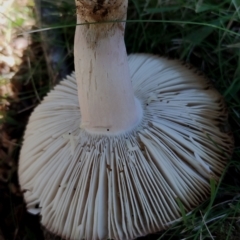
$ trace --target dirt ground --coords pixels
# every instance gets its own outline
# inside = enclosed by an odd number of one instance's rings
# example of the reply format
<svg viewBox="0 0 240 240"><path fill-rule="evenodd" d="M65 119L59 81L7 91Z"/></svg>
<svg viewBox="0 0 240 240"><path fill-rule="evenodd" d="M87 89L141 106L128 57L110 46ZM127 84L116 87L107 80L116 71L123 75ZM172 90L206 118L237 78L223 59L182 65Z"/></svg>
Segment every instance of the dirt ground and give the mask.
<svg viewBox="0 0 240 240"><path fill-rule="evenodd" d="M28 117L31 111L37 103L34 98L24 100L23 93L32 89L30 82L27 76L31 67L30 64L36 57L41 55L41 48L38 42L33 43L29 34L22 33L34 28L35 21L32 17L33 5L30 1L20 0L1 0L0 3L0 240L15 239L15 240L32 239L42 239L43 237L38 222L38 218L27 214L22 195L18 184L17 173L17 162L21 140Z"/></svg>

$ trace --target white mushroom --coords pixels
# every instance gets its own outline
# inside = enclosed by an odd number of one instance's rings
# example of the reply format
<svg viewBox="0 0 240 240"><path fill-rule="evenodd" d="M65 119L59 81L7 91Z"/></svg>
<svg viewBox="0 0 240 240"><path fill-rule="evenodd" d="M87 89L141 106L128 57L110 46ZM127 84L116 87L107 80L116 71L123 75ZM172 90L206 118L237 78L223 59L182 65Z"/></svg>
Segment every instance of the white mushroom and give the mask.
<svg viewBox="0 0 240 240"><path fill-rule="evenodd" d="M89 24L76 27L75 46L75 72L54 88L31 115L25 134L19 162L19 178L21 186L25 191L24 198L31 212L40 212L42 224L50 231L68 239L132 239L167 228L173 222L181 217L181 211L178 203L179 199L186 211L190 211L209 196L210 188L210 179L218 180L221 175L232 152L233 144L231 133L223 130L227 120L227 111L223 99L205 78L180 62L145 54L135 54L127 57L124 42L124 23ZM114 20L124 20L126 15L127 0L90 1L86 0L77 0L77 23ZM40 209L34 210L37 203Z"/></svg>

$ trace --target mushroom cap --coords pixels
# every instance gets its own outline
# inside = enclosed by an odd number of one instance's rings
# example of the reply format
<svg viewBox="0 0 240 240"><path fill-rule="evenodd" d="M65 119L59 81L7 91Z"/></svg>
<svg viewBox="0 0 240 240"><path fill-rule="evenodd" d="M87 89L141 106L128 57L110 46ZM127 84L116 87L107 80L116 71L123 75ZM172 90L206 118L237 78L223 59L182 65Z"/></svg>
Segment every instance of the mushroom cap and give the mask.
<svg viewBox="0 0 240 240"><path fill-rule="evenodd" d="M31 115L25 134L19 162L19 178L29 212L40 212L42 224L50 231L68 239L131 239L165 229L177 219L181 218L181 212L178 202L180 200L186 211L190 211L209 196L210 188L210 179L219 179L233 150L233 139L231 133L226 129L227 123L227 110L222 97L201 74L197 73L194 69L190 69L180 62L145 54L135 54L128 57L129 65L135 96L142 104L143 116L141 123L129 132L118 136L98 135L90 134L80 127L81 120L76 82L74 73L66 78L49 93Z"/></svg>

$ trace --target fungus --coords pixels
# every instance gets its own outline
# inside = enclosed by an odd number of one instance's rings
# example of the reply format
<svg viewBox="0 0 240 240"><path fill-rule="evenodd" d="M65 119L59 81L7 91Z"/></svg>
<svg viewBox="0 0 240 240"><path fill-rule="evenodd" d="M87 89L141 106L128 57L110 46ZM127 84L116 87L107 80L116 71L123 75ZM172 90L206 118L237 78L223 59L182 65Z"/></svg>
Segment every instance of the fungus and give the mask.
<svg viewBox="0 0 240 240"><path fill-rule="evenodd" d="M49 93L31 115L26 130L19 165L19 179L22 189L26 189L24 195L27 206L30 212L40 213L42 223L49 231L68 239L131 239L165 229L181 216L179 200L186 211L190 211L209 196L211 179L219 180L233 149L232 133L223 130L227 123L227 110L223 99L220 95L203 76L196 73L180 62L146 54L134 54L127 57L124 42L124 22L118 22L80 25L76 27L74 51L76 72L66 78ZM126 16L127 0L92 1L86 0L77 0L77 23L85 23L115 20L124 20Z"/></svg>

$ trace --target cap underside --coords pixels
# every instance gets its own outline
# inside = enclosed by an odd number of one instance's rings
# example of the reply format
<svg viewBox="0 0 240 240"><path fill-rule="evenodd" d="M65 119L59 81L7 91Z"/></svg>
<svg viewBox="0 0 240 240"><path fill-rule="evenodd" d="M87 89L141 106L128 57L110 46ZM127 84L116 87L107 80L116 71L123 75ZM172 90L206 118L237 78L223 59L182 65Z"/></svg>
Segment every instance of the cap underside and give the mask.
<svg viewBox="0 0 240 240"><path fill-rule="evenodd" d="M211 86L204 77L196 73L179 62L144 54L129 55L129 64L133 86L136 98L141 102L143 109L143 118L140 124L134 129L119 136L104 136L92 135L80 128L81 119L77 93L77 88L74 74L68 77L52 90L39 106L35 109L29 120L20 157L19 172L19 178L22 189L26 191L24 195L29 211L38 212L42 215L42 224L48 229L56 234L69 239L132 239L167 228L173 221L181 217L181 211L178 203L179 199L187 212L206 199L210 191L210 179L218 180L232 151L233 146L231 134L226 130L227 112L223 99Z"/></svg>

